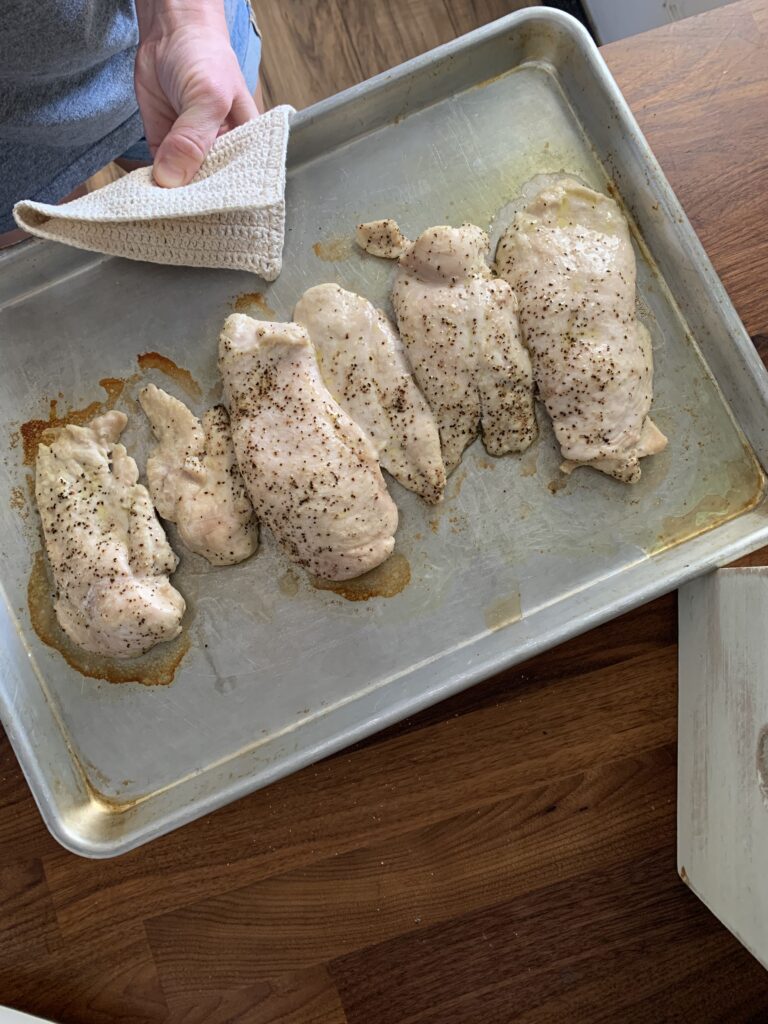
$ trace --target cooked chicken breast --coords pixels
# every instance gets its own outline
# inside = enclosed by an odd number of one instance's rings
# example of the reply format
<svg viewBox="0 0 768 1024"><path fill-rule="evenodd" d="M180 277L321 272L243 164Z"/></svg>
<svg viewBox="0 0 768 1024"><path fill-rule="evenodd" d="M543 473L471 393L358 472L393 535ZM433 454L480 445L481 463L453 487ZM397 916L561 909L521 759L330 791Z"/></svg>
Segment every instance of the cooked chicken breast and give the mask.
<svg viewBox="0 0 768 1024"><path fill-rule="evenodd" d="M459 463L462 453L482 429L484 444L492 456L526 449L536 435L531 361L520 339L515 295L505 281L494 280L485 259L489 243L483 230L470 224L459 228L440 226L425 231L414 243L406 245L395 221L386 220L358 226L357 240L375 254L401 254L392 294L393 307L415 378L428 401L438 423L446 472L450 472Z"/></svg>
<svg viewBox="0 0 768 1024"><path fill-rule="evenodd" d="M578 465L589 465L624 482L636 482L641 476L640 458L661 451L668 441L649 418L653 372L651 340L646 328L636 321L636 265L627 223L615 201L565 176L540 176L526 185L514 218L497 249L498 272L517 292L524 338L531 352L537 387L553 422L567 473Z"/></svg>
<svg viewBox="0 0 768 1024"><path fill-rule="evenodd" d="M375 256L392 259L398 258L405 253L412 243L402 233L397 223L391 218L359 224L356 229L356 240L360 248Z"/></svg>
<svg viewBox="0 0 768 1024"><path fill-rule="evenodd" d="M397 508L388 494L371 441L332 397L321 378L314 350L305 328L297 324L261 322L239 313L228 316L220 339L219 360L238 462L258 517L268 525L290 558L316 575L336 581L354 577L382 563L392 553L398 520Z"/></svg>
<svg viewBox="0 0 768 1024"><path fill-rule="evenodd" d="M227 411L223 406L217 406L204 413L202 424L185 404L151 383L140 392L139 400L151 424L158 443L147 460L147 475L150 493L158 513L165 519L176 524L182 541L190 549L214 564L234 564L248 558L258 548L258 526L236 461Z"/></svg>
<svg viewBox="0 0 768 1024"><path fill-rule="evenodd" d="M60 626L77 645L93 653L126 659L144 653L156 644L179 634L186 603L168 580L178 561L167 541L146 489L138 483L137 465L118 441L128 419L122 412L113 411L96 419L88 427L65 426L51 445L40 444L36 464L36 498L41 517L47 552L56 585L55 610Z"/></svg>
<svg viewBox="0 0 768 1024"><path fill-rule="evenodd" d="M322 378L334 397L349 415L367 434L377 452L381 465L404 486L433 503L441 500L445 484L445 474L437 425L428 405L413 379L402 343L390 321L366 299L334 284L324 284L308 289L296 306L293 319L305 327L315 348Z"/></svg>

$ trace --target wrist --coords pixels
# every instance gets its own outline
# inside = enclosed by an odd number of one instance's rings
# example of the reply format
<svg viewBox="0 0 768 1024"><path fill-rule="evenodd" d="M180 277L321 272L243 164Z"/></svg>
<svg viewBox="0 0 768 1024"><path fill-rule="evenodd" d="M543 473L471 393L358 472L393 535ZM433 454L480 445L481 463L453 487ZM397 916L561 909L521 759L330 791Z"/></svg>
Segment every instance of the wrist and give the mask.
<svg viewBox="0 0 768 1024"><path fill-rule="evenodd" d="M142 42L167 36L182 28L201 27L211 31L222 30L228 33L224 9L223 0L135 0L140 40Z"/></svg>

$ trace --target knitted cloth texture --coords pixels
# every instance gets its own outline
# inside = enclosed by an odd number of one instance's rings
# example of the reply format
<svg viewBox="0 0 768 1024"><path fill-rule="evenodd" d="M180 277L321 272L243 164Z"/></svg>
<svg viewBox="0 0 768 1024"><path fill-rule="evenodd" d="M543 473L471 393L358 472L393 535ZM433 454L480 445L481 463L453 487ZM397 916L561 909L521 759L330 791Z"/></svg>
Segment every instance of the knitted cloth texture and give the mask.
<svg viewBox="0 0 768 1024"><path fill-rule="evenodd" d="M115 256L156 263L252 271L270 282L280 274L285 230L285 165L291 107L282 105L218 138L201 168L188 185L166 190L154 184L151 167L141 168L104 187L61 206L21 200L13 209L18 226L39 237Z"/></svg>

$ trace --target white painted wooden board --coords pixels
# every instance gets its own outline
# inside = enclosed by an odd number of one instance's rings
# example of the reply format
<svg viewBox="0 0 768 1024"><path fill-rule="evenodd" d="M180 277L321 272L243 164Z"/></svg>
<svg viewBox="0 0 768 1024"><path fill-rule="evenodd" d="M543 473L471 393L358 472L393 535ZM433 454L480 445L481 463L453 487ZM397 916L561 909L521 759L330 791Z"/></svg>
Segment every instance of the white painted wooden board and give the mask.
<svg viewBox="0 0 768 1024"><path fill-rule="evenodd" d="M768 963L768 741L768 568L723 569L684 586L679 593L678 865L681 878L766 968Z"/></svg>
<svg viewBox="0 0 768 1024"><path fill-rule="evenodd" d="M16 1010L0 1006L0 1024L52 1024L52 1022L45 1021L41 1018L29 1015Z"/></svg>
<svg viewBox="0 0 768 1024"><path fill-rule="evenodd" d="M736 0L583 0L581 1L600 43L606 43L657 27L723 6Z"/></svg>

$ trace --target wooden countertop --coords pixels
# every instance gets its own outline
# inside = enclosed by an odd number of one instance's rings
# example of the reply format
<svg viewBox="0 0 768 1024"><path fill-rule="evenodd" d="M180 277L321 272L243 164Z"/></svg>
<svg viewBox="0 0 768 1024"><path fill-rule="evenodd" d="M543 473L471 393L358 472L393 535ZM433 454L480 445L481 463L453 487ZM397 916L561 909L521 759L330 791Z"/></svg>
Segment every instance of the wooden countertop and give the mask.
<svg viewBox="0 0 768 1024"><path fill-rule="evenodd" d="M744 1022L768 1019L768 976L677 878L675 866L676 602L671 595L535 659L362 744L113 862L88 862L62 851L44 829L5 737L0 737L0 1003L76 1024L111 1021L268 1024L506 1024L510 1022ZM762 353L768 345L768 0L744 0L736 5L607 47L605 56ZM329 66L342 79L376 70L364 62L401 58L507 10L506 0L400 0L399 4L371 3L371 22L401 27L390 53L380 36L369 46L353 0L333 0L321 43L330 47L335 24L344 37ZM286 46L320 45L304 23L309 3L263 4L262 26ZM267 56L267 85L273 96L292 99L279 80L300 65ZM306 60L304 91L322 90L323 60Z"/></svg>

